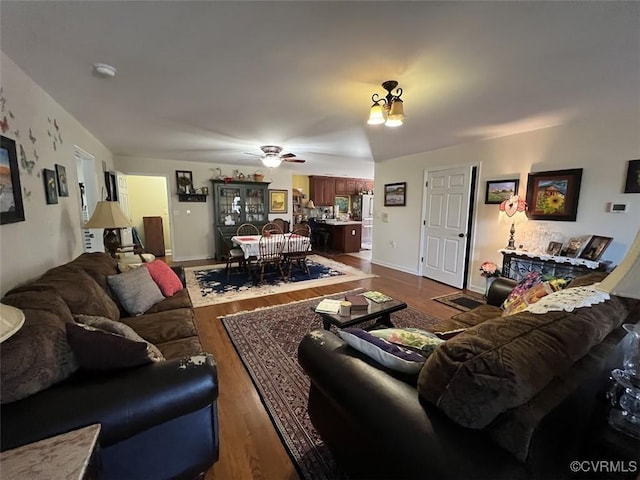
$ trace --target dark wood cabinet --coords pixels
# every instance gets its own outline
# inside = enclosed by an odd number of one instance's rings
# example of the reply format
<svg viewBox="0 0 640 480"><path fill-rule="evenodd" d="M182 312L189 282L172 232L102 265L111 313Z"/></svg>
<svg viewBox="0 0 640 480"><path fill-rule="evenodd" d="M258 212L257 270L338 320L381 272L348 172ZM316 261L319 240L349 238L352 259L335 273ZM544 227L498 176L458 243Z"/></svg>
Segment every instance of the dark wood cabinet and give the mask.
<svg viewBox="0 0 640 480"><path fill-rule="evenodd" d="M345 253L358 252L361 246L362 225L353 223L351 224L344 224L340 225L328 224L325 226L330 229L330 239L333 251Z"/></svg>
<svg viewBox="0 0 640 480"><path fill-rule="evenodd" d="M145 250L157 257L165 257L165 248L162 217L158 216L154 216L152 217L143 217L143 224L145 239Z"/></svg>
<svg viewBox="0 0 640 480"><path fill-rule="evenodd" d="M244 223L253 223L260 231L268 220L268 206L267 202L268 182L240 182L234 181L226 183L218 180L212 180L213 188L214 227L215 235L215 258L219 260L227 254L227 243L221 236L229 241L236 233L238 227Z"/></svg>
<svg viewBox="0 0 640 480"><path fill-rule="evenodd" d="M353 178L334 177L314 176L310 176L310 197L316 206L330 206L334 205L334 197L337 195L352 195L371 190L373 190L373 180Z"/></svg>
<svg viewBox="0 0 640 480"><path fill-rule="evenodd" d="M336 179L335 180L335 194L338 195L344 195L348 194L347 191L347 183L346 178L338 178Z"/></svg>

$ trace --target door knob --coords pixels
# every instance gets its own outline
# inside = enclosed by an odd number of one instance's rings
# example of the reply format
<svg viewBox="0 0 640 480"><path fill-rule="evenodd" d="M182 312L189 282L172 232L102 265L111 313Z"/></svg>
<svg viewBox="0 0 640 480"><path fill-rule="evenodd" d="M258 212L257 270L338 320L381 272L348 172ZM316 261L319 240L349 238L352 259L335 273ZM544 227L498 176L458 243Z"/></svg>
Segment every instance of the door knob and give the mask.
<svg viewBox="0 0 640 480"><path fill-rule="evenodd" d="M458 237L463 238L465 236L464 233L460 233L459 232Z"/></svg>

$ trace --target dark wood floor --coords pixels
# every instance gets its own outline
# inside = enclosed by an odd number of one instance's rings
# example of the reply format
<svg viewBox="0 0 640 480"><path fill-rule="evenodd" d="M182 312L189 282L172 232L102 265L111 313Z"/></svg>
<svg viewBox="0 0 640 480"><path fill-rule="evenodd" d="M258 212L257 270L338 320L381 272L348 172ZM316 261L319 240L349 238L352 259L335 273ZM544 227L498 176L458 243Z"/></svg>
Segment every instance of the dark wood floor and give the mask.
<svg viewBox="0 0 640 480"><path fill-rule="evenodd" d="M200 336L205 349L214 354L218 366L219 394L218 406L220 426L220 460L207 472L206 480L278 479L283 480L299 478L296 471L247 373L218 317L232 313L297 301L360 287L380 291L404 301L410 306L439 318L446 319L459 311L433 300L433 297L456 292L457 289L423 278L372 264L368 261L348 255L337 255L330 258L374 274L378 277L245 300L206 307L196 308L196 318ZM210 260L173 263L185 266L195 266L213 263Z"/></svg>

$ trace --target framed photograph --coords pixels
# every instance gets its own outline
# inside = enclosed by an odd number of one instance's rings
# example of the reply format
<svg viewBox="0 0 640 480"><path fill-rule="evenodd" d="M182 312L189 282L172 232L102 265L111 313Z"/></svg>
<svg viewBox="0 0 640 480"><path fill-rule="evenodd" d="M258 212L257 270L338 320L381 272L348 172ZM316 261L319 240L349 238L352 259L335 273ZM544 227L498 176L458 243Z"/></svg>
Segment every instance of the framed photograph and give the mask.
<svg viewBox="0 0 640 480"><path fill-rule="evenodd" d="M191 171L182 171L176 170L176 181L177 185L178 193L189 194L187 193L192 193L193 189L193 177Z"/></svg>
<svg viewBox="0 0 640 480"><path fill-rule="evenodd" d="M575 169L529 173L528 178L526 200L528 205L529 217L534 220L571 221L576 221L582 173L583 169Z"/></svg>
<svg viewBox="0 0 640 480"><path fill-rule="evenodd" d="M625 188L624 193L640 193L640 159L636 160L631 160L628 162L628 166L625 184Z"/></svg>
<svg viewBox="0 0 640 480"><path fill-rule="evenodd" d="M43 175L45 192L46 204L57 204L58 202L57 183L56 178L56 174L54 170L47 169L43 169Z"/></svg>
<svg viewBox="0 0 640 480"><path fill-rule="evenodd" d="M586 242L589 237L574 237L569 239L565 248L562 252L563 256L574 258L578 256L581 252Z"/></svg>
<svg viewBox="0 0 640 480"><path fill-rule="evenodd" d="M612 242L613 238L593 235L586 244L586 245L578 257L581 258L592 261L599 261L602 255L610 243Z"/></svg>
<svg viewBox="0 0 640 480"><path fill-rule="evenodd" d="M349 197L347 196L335 196L334 198L334 202L337 207L338 207L338 211L335 213L347 213L349 210Z"/></svg>
<svg viewBox="0 0 640 480"><path fill-rule="evenodd" d="M563 244L560 242L551 241L548 246L545 252L549 255L556 256L561 254Z"/></svg>
<svg viewBox="0 0 640 480"><path fill-rule="evenodd" d="M387 184L384 185L384 206L406 206L406 182L397 183Z"/></svg>
<svg viewBox="0 0 640 480"><path fill-rule="evenodd" d="M66 170L63 165L56 164L55 169L57 178L58 192L59 197L68 197L69 195L68 184L66 174Z"/></svg>
<svg viewBox="0 0 640 480"><path fill-rule="evenodd" d="M287 213L288 209L288 205L287 198L288 190L272 190L268 190L269 196L269 213Z"/></svg>
<svg viewBox="0 0 640 480"><path fill-rule="evenodd" d="M22 194L17 159L15 141L1 135L0 156L0 224L4 224L20 222L25 220L22 198Z"/></svg>
<svg viewBox="0 0 640 480"><path fill-rule="evenodd" d="M108 201L118 201L117 190L117 186L116 175L108 171L104 171L106 194L107 194L106 199Z"/></svg>
<svg viewBox="0 0 640 480"><path fill-rule="evenodd" d="M486 182L486 187L485 204L499 204L513 196L518 194L519 179L510 179L508 180L495 180Z"/></svg>

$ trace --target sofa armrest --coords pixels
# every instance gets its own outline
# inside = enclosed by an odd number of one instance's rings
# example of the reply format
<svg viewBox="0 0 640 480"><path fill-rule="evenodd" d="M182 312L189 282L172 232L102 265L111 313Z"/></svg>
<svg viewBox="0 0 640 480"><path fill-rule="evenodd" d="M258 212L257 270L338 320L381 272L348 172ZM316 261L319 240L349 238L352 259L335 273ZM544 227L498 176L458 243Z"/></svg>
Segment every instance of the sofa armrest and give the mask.
<svg viewBox="0 0 640 480"><path fill-rule="evenodd" d="M186 288L186 280L184 268L181 266L171 266L171 268L176 274L179 278L184 288L185 286Z"/></svg>
<svg viewBox="0 0 640 480"><path fill-rule="evenodd" d="M500 277L495 279L491 285L487 294L487 304L500 307L504 301L508 296L517 284L517 281L511 279L506 277Z"/></svg>
<svg viewBox="0 0 640 480"><path fill-rule="evenodd" d="M140 432L167 421L196 411L214 403L218 395L217 369L213 358L210 354L155 363L122 371L105 373L79 372L67 380L22 400L2 405L1 430L1 449L6 450L91 424L100 423L102 427L100 438L101 445L105 447L126 439Z"/></svg>

